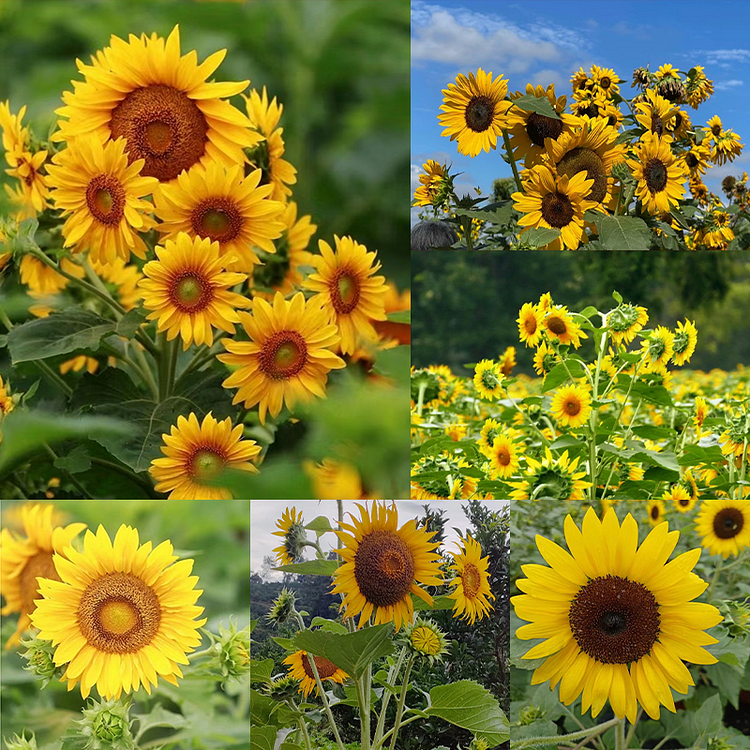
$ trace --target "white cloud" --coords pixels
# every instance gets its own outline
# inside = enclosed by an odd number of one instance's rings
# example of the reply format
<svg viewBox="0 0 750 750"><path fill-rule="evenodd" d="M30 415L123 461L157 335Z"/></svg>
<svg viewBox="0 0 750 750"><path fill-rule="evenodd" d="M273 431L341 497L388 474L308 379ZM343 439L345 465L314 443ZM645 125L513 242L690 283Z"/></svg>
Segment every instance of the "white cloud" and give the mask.
<svg viewBox="0 0 750 750"><path fill-rule="evenodd" d="M735 63L745 63L750 61L750 50L746 49L720 49L716 50L699 50L697 54L704 56L708 64Z"/></svg>
<svg viewBox="0 0 750 750"><path fill-rule="evenodd" d="M731 88L739 87L744 85L744 80L732 79L731 80L715 82L714 86L716 90L727 90Z"/></svg>

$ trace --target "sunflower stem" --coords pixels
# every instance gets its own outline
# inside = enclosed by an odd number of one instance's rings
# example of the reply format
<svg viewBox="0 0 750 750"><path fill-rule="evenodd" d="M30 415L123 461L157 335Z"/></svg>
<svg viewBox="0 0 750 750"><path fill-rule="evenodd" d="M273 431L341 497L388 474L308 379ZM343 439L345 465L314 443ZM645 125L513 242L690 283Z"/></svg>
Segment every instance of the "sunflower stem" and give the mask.
<svg viewBox="0 0 750 750"><path fill-rule="evenodd" d="M600 374L607 343L607 333L606 329L607 321L607 313L600 313L602 321L602 327L604 330L600 342L593 382L592 405L590 420L589 451L589 468L591 480L590 495L590 503L593 507L595 504L597 485L597 458L596 431L598 416L598 409L597 405Z"/></svg>
<svg viewBox="0 0 750 750"><path fill-rule="evenodd" d="M563 742L568 741L579 740L585 738L589 740L618 725L622 719L615 718L609 721L593 727L588 727L572 733L560 735L524 738L510 743L511 750L523 750L524 748L543 745L557 745Z"/></svg>
<svg viewBox="0 0 750 750"><path fill-rule="evenodd" d="M374 740L374 747L382 738L386 716L386 710L392 694L388 689L383 692L382 703ZM391 686L400 672L407 649L404 645L401 649L397 662L390 668L387 681Z"/></svg>
<svg viewBox="0 0 750 750"><path fill-rule="evenodd" d="M330 705L315 662L314 657L307 660L314 674L316 683L318 689L318 693L323 703L327 718L334 734L335 740L339 750L345 750L339 733L338 728L332 713Z"/></svg>
<svg viewBox="0 0 750 750"><path fill-rule="evenodd" d="M522 193L522 186L510 143L507 131L503 128L502 132L505 150L511 166L518 191Z"/></svg>
<svg viewBox="0 0 750 750"><path fill-rule="evenodd" d="M61 469L62 473L66 476L68 480L81 494L83 499L94 499L77 479L65 469ZM52 448L45 442L43 446L54 462L58 460L58 456Z"/></svg>
<svg viewBox="0 0 750 750"><path fill-rule="evenodd" d="M625 735L625 718L621 718L615 726L615 750L626 750Z"/></svg>
<svg viewBox="0 0 750 750"><path fill-rule="evenodd" d="M720 558L717 564L714 574L706 592L706 600L710 602L712 593L722 571L724 559Z"/></svg>
<svg viewBox="0 0 750 750"><path fill-rule="evenodd" d="M72 388L56 373L52 369L47 363L41 360L33 360L34 365L65 393L66 397L70 398L72 396L73 392Z"/></svg>
<svg viewBox="0 0 750 750"><path fill-rule="evenodd" d="M305 721L304 716L299 716L298 721L304 740L306 750L311 750L311 744L309 735L307 730Z"/></svg>
<svg viewBox="0 0 750 750"><path fill-rule="evenodd" d="M408 689L408 683L412 667L416 658L416 654L412 654L409 659L406 666L397 708L397 712L393 729L393 733L390 745L390 750L395 750L397 737L401 724L406 696Z"/></svg>
<svg viewBox="0 0 750 750"><path fill-rule="evenodd" d="M629 747L635 733L637 725L643 714L643 709L639 707L635 722L631 725L627 735L625 739L625 748Z"/></svg>

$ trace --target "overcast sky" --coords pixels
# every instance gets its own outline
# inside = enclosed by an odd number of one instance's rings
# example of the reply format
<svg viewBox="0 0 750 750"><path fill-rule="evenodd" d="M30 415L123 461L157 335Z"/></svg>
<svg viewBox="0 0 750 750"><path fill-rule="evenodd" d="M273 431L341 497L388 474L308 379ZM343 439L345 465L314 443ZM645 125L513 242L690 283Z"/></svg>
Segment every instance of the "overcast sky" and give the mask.
<svg viewBox="0 0 750 750"><path fill-rule="evenodd" d="M279 500L252 500L251 505L251 568L253 572L260 570L264 556L273 555L272 549L281 544L281 538L273 535L276 525L286 507L294 507L303 513L304 523L308 523L318 516L326 516L333 526L337 515L337 501L299 500L287 503ZM429 501L432 509L445 509L447 518L445 546L449 549L456 549L454 543L459 540L452 527L466 529L469 524L461 508L461 501L455 500ZM412 518L420 517L424 514L422 501L400 500L397 504L399 515L399 527ZM352 512L357 519L361 516L355 501L344 501L344 513ZM328 534L322 539L324 552L333 548L336 538L333 534ZM495 510L507 505L507 501L483 501ZM315 555L311 550L306 555L310 559Z"/></svg>
<svg viewBox="0 0 750 750"><path fill-rule="evenodd" d="M715 94L697 110L686 107L694 124L704 125L712 115L719 114L725 126L734 129L746 145L750 136L749 64L750 60L750 2L715 1L708 4L697 1L621 2L529 0L519 3L490 0L413 0L412 5L412 194L422 165L428 158L453 165L452 172L463 172L456 182L459 195L478 185L487 196L495 178L513 176L510 169L493 150L471 159L457 153L456 143L440 136L441 128L437 119L442 101L442 92L458 73L475 72L479 66L509 80L509 91L524 90L527 83L545 86L555 82L556 94L571 97L569 78L581 65L587 71L592 63L613 68L625 82L620 91L628 99L637 91L630 87L634 68L650 63L652 72L667 62L684 71L695 65L702 65L715 86ZM709 169L705 181L712 191L720 195L720 181L726 175L750 171L750 147L735 162Z"/></svg>

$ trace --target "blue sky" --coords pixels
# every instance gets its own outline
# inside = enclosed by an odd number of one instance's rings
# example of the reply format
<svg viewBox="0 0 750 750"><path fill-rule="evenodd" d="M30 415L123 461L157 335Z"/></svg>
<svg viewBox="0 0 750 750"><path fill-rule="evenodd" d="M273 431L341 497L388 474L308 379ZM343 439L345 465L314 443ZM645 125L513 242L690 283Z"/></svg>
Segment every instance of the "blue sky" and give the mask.
<svg viewBox="0 0 750 750"><path fill-rule="evenodd" d="M464 173L455 181L460 195L476 185L489 194L494 178L513 175L497 152L484 153L472 160L457 153L456 143L442 137L437 117L442 100L441 90L460 72L465 74L480 67L508 79L510 91L524 90L527 83L547 85L554 82L557 95L571 96L569 78L581 65L587 71L591 63L613 68L626 83L620 85L622 95L629 99L638 91L630 87L634 68L650 63L651 71L668 62L684 72L699 64L715 85L715 94L697 110L686 107L694 124L703 125L714 113L746 143L750 137L750 36L750 2L718 1L599 2L595 0L501 2L494 0L412 0L412 191L422 163L429 158L453 164L453 170ZM733 163L709 169L705 183L719 195L722 176L750 171L750 147Z"/></svg>

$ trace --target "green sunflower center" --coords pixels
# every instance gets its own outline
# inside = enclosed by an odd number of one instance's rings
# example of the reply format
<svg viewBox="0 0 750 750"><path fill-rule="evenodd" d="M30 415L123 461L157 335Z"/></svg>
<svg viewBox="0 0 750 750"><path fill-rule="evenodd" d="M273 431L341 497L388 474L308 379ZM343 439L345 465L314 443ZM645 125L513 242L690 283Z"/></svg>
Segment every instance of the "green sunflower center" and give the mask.
<svg viewBox="0 0 750 750"><path fill-rule="evenodd" d="M495 104L488 96L480 95L472 98L466 106L465 111L465 120L467 127L476 132L485 132L491 127L494 118Z"/></svg>
<svg viewBox="0 0 750 750"><path fill-rule="evenodd" d="M547 117L534 112L528 116L526 123L526 130L529 138L533 144L543 148L546 137L555 140L561 135L563 128L562 120Z"/></svg>
<svg viewBox="0 0 750 750"><path fill-rule="evenodd" d="M127 601L115 601L106 602L101 609L100 616L103 628L109 632L117 635L121 635L131 630L137 623L137 612L131 603Z"/></svg>
<svg viewBox="0 0 750 750"><path fill-rule="evenodd" d="M259 369L268 377L275 380L286 380L299 374L305 366L308 360L308 348L304 338L297 331L289 330L283 330L275 333L267 338L258 354Z"/></svg>
<svg viewBox="0 0 750 750"><path fill-rule="evenodd" d="M378 607L392 606L403 600L407 595L414 581L415 561L409 545L395 532L387 530L375 530L365 536L359 543L354 560L354 575L359 588L366 601Z"/></svg>
<svg viewBox="0 0 750 750"><path fill-rule="evenodd" d="M214 241L225 243L234 240L241 231L243 224L243 217L235 202L222 196L217 196L202 200L196 205L191 214L191 222L194 232L203 239L207 237Z"/></svg>
<svg viewBox="0 0 750 750"><path fill-rule="evenodd" d="M739 509L730 507L720 509L716 514L713 521L713 526L714 534L720 539L730 539L736 537L742 530L744 526L744 515Z"/></svg>
<svg viewBox="0 0 750 750"><path fill-rule="evenodd" d="M588 179L595 181L585 199L600 203L607 195L607 176L603 160L594 150L583 147L576 147L564 155L557 165L558 173L566 175L570 178L580 172L585 171Z"/></svg>
<svg viewBox="0 0 750 750"><path fill-rule="evenodd" d="M434 656L440 653L441 647L440 640L437 634L430 627L424 626L420 626L412 631L411 641L414 648L422 654Z"/></svg>
<svg viewBox="0 0 750 750"><path fill-rule="evenodd" d="M349 314L356 309L360 299L361 290L360 281L356 273L349 269L345 268L341 268L336 270L332 278L329 283L329 290L332 304L336 312L343 315Z"/></svg>
<svg viewBox="0 0 750 750"><path fill-rule="evenodd" d="M226 458L214 449L202 448L197 451L191 459L189 468L194 478L199 481L205 481L210 480L218 476L222 471L226 464Z"/></svg>
<svg viewBox="0 0 750 750"><path fill-rule="evenodd" d="M649 653L660 632L659 606L653 594L642 584L612 574L590 580L576 595L569 610L569 621L571 629L580 649L599 663L612 664L624 664L636 662Z"/></svg>
<svg viewBox="0 0 750 750"><path fill-rule="evenodd" d="M102 174L92 179L86 190L86 201L89 212L98 221L109 226L116 226L123 217L126 197L124 188L116 177Z"/></svg>
<svg viewBox="0 0 750 750"><path fill-rule="evenodd" d="M213 289L206 279L195 273L187 273L178 277L173 281L171 289L171 298L174 304L183 312L196 313L206 308L213 298Z"/></svg>
<svg viewBox="0 0 750 750"><path fill-rule="evenodd" d="M646 184L651 194L663 191L667 184L668 180L668 173L665 165L659 158L651 158L643 168L643 173Z"/></svg>
<svg viewBox="0 0 750 750"><path fill-rule="evenodd" d="M555 192L546 194L543 198L541 204L541 212L544 219L550 226L558 229L568 226L574 218L575 212L569 197L561 192Z"/></svg>

